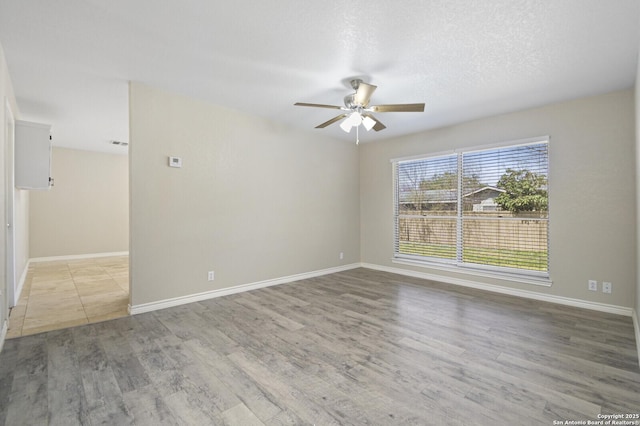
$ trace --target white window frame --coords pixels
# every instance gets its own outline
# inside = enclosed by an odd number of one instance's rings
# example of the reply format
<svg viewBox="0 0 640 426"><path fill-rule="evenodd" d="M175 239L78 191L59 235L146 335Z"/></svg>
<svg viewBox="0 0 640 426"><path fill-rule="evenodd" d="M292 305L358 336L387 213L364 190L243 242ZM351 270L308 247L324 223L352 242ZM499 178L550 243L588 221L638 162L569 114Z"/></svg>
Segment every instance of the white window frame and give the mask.
<svg viewBox="0 0 640 426"><path fill-rule="evenodd" d="M541 136L539 137L501 142L415 156L391 159L393 179L393 222L394 234L392 262L400 264L423 267L450 272L461 272L484 277L494 278L522 283L545 286L551 286L552 282L550 277L551 267L550 244L550 214L551 208L549 200L547 220L547 254L548 260L547 271L539 271L490 265L470 264L461 261L462 239L462 213L461 204L463 175L462 170L462 156L469 153L486 150L546 143L550 151L550 136ZM399 243L398 210L399 200L398 177L398 164L405 162L439 157L456 154L458 161L458 203L456 228L457 238L456 248L457 254L455 259L447 259L405 254L398 253ZM547 182L547 190L550 195L550 178L548 169Z"/></svg>

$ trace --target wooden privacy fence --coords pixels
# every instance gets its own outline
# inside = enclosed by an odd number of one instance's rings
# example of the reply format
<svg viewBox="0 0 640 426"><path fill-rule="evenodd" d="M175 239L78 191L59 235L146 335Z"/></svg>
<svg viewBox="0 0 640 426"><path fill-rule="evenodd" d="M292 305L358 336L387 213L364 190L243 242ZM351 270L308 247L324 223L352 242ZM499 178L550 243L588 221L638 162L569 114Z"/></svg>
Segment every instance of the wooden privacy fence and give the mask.
<svg viewBox="0 0 640 426"><path fill-rule="evenodd" d="M548 219L536 217L488 217L468 216L463 218L463 240L466 247L506 250L537 251L546 251L548 246L547 240ZM425 216L407 215L399 217L398 234L400 242L456 246L457 220L456 216L436 218Z"/></svg>

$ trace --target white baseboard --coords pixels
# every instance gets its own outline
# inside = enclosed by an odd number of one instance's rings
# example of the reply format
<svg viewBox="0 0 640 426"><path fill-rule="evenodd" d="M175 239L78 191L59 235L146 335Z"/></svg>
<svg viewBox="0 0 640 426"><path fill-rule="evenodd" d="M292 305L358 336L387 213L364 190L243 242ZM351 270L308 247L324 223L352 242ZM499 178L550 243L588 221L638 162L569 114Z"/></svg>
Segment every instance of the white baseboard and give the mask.
<svg viewBox="0 0 640 426"><path fill-rule="evenodd" d="M637 348L639 364L640 366L640 323L638 317L638 313L634 308L632 315L635 333L636 346Z"/></svg>
<svg viewBox="0 0 640 426"><path fill-rule="evenodd" d="M8 321L4 321L2 328L0 331L0 354L2 351L3 347L6 337L8 330Z"/></svg>
<svg viewBox="0 0 640 426"><path fill-rule="evenodd" d="M12 306L16 306L21 295L26 279L28 272L29 266L32 260L28 260L22 272L19 280L18 285L14 294L14 300Z"/></svg>
<svg viewBox="0 0 640 426"><path fill-rule="evenodd" d="M127 250L122 252L115 252L95 253L89 254L71 255L59 256L45 257L33 258L29 259L29 262L39 262L52 261L73 260L77 260L84 259L105 257L122 256L126 256L130 253Z"/></svg>
<svg viewBox="0 0 640 426"><path fill-rule="evenodd" d="M544 294L532 291L522 290L463 279L409 270L366 263L360 265L365 268L383 271L408 276L457 285L526 298L564 305L582 308L609 313L627 316L632 316L633 312L633 308L587 301L559 296Z"/></svg>
<svg viewBox="0 0 640 426"><path fill-rule="evenodd" d="M215 290L148 303L137 305L129 305L129 313L133 315L171 307L215 298L271 286L288 283L301 280L344 271L360 267L360 263L356 263L347 265L293 275L251 283Z"/></svg>

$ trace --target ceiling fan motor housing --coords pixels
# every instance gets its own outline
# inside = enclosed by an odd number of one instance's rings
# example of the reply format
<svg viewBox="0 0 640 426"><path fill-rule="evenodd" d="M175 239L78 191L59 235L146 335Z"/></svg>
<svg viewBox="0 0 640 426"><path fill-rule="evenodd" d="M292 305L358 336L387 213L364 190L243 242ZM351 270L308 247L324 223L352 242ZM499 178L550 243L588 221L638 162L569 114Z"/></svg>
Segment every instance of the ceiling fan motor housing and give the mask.
<svg viewBox="0 0 640 426"><path fill-rule="evenodd" d="M356 102L356 97L358 89L363 80L359 79L353 79L350 83L352 87L356 92L345 96L344 100L345 106L349 109L355 109L359 107L363 108L366 105L361 105Z"/></svg>
<svg viewBox="0 0 640 426"><path fill-rule="evenodd" d="M344 103L347 109L355 109L362 105L359 105L355 102L355 98L356 94L354 93L348 95L344 97Z"/></svg>

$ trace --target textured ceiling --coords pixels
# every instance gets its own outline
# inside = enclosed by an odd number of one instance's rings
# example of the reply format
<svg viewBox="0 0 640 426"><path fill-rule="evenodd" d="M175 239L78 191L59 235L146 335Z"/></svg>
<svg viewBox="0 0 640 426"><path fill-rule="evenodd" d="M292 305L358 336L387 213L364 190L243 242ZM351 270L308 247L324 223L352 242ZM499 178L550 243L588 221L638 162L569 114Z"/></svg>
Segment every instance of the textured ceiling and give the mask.
<svg viewBox="0 0 640 426"><path fill-rule="evenodd" d="M112 139L128 141L128 80L135 80L307 130L353 141L355 135L342 132L337 124L320 131L312 128L337 114L332 110L294 107L296 101L342 105L342 98L351 91L347 81L356 75L379 87L372 99L373 104L426 102L425 113L385 113L376 115L388 129L359 135L362 142L392 137L466 120L634 86L639 38L640 0L480 0L317 1L279 0L274 2L238 0L232 2L147 0L0 0L0 43L4 48L22 119L53 124L54 145L121 153L123 149L107 144Z"/></svg>

